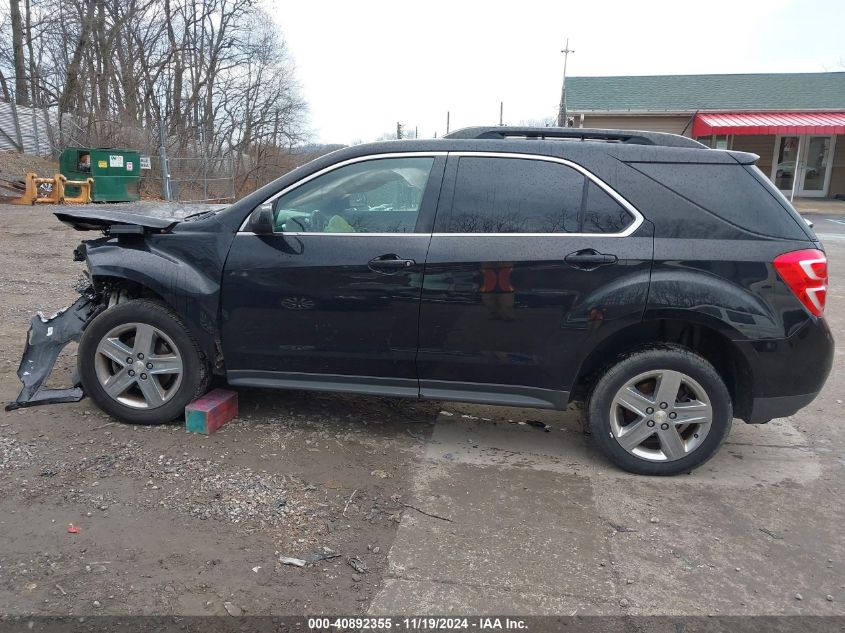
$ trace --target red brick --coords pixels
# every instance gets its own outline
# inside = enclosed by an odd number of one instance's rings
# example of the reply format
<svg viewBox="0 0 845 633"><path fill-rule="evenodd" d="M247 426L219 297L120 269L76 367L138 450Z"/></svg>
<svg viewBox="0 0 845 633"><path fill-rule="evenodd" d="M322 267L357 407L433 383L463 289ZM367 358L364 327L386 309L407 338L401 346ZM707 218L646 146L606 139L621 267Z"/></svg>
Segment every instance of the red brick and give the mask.
<svg viewBox="0 0 845 633"><path fill-rule="evenodd" d="M233 391L220 389L215 389L186 406L185 411L186 428L188 432L211 434L236 417L238 413L238 393Z"/></svg>

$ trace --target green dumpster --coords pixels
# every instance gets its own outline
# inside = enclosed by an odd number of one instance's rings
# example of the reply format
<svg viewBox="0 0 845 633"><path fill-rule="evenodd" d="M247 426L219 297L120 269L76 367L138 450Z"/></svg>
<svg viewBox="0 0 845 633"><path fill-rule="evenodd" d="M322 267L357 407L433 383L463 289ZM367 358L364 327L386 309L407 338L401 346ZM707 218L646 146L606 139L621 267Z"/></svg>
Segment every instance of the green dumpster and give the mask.
<svg viewBox="0 0 845 633"><path fill-rule="evenodd" d="M92 198L96 202L119 202L139 200L140 162L140 153L132 150L109 148L66 148L59 157L60 173L70 180L83 180L89 177L94 179ZM68 195L79 195L78 187L67 186L66 190Z"/></svg>

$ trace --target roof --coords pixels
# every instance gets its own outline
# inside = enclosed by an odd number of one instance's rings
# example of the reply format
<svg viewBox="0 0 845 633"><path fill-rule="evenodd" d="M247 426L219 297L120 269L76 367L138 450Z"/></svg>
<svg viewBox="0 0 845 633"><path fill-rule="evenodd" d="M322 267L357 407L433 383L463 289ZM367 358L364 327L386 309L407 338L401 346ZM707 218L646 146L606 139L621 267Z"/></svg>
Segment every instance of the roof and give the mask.
<svg viewBox="0 0 845 633"><path fill-rule="evenodd" d="M570 77L566 79L567 110L574 113L595 111L622 112L692 112L700 110L723 111L845 110L845 72L821 73L778 73L593 77Z"/></svg>
<svg viewBox="0 0 845 633"><path fill-rule="evenodd" d="M830 113L787 112L785 113L700 113L695 116L692 131L694 137L716 134L721 135L732 134L736 135L751 134L813 134L824 135L845 134L845 112Z"/></svg>

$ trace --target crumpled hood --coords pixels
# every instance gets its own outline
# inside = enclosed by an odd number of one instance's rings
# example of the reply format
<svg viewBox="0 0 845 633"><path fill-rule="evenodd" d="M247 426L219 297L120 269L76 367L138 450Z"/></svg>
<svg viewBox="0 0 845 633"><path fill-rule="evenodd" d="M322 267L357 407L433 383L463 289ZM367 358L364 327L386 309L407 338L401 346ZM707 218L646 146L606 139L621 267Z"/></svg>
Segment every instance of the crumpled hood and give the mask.
<svg viewBox="0 0 845 633"><path fill-rule="evenodd" d="M218 211L228 206L224 204L209 204L146 201L134 203L123 203L119 205L83 205L58 210L53 213L59 220L77 230L97 230L108 232L112 226L141 227L139 232L150 233L168 232L183 220L194 219L208 212Z"/></svg>
<svg viewBox="0 0 845 633"><path fill-rule="evenodd" d="M173 217L165 218L120 211L115 211L107 209L73 208L54 212L55 216L62 222L71 226L77 230L106 230L116 225L141 227L156 232L162 232L170 230L182 220Z"/></svg>

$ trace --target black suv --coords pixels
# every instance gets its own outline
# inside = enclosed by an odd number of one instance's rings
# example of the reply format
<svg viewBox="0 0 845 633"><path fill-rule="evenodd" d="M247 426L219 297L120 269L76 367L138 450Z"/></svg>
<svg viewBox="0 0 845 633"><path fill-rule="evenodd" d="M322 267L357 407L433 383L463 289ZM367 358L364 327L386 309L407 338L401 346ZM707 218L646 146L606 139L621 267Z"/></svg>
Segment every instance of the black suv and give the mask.
<svg viewBox="0 0 845 633"><path fill-rule="evenodd" d="M78 229L101 229L106 236L83 243L76 255L86 260L92 286L72 311L81 323L78 367L83 389L106 412L134 424L156 424L172 420L205 389L212 374L224 376L230 385L332 391L557 409L583 400L596 444L616 465L633 472L658 475L687 472L711 457L727 434L734 416L753 424L792 414L812 401L822 387L832 364L833 340L823 315L827 282L826 257L811 228L754 165L755 154L708 149L693 140L675 135L614 130L469 128L437 140L384 142L345 148L300 167L227 208L178 221L89 209L58 211L57 216Z"/></svg>

